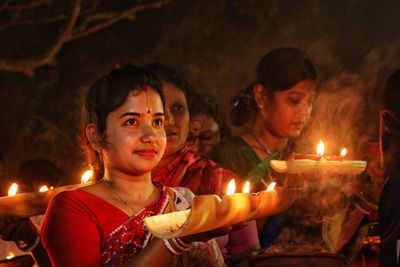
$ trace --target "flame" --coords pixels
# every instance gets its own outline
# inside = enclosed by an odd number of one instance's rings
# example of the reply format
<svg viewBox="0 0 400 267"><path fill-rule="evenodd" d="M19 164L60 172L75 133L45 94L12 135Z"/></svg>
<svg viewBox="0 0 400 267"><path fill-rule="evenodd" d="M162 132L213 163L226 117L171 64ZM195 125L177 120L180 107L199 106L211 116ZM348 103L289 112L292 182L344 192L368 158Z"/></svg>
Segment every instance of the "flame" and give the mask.
<svg viewBox="0 0 400 267"><path fill-rule="evenodd" d="M321 156L325 155L324 154L324 145L323 141L320 141L317 147L317 154Z"/></svg>
<svg viewBox="0 0 400 267"><path fill-rule="evenodd" d="M10 251L6 257L6 259L11 259L15 257L15 255L11 252Z"/></svg>
<svg viewBox="0 0 400 267"><path fill-rule="evenodd" d="M81 177L81 183L85 184L91 182L92 180L93 174L93 170L88 170L84 172Z"/></svg>
<svg viewBox="0 0 400 267"><path fill-rule="evenodd" d="M39 192L44 192L49 190L48 186L46 185L44 185L39 188Z"/></svg>
<svg viewBox="0 0 400 267"><path fill-rule="evenodd" d="M8 196L12 196L16 195L16 194L18 190L18 184L14 183L10 186L10 187L8 191Z"/></svg>
<svg viewBox="0 0 400 267"><path fill-rule="evenodd" d="M226 194L227 195L233 195L231 194L235 193L235 181L233 178L229 183L228 188Z"/></svg>
<svg viewBox="0 0 400 267"><path fill-rule="evenodd" d="M267 190L268 191L273 191L276 185L276 182L272 182L268 185Z"/></svg>
<svg viewBox="0 0 400 267"><path fill-rule="evenodd" d="M249 193L250 191L250 182L248 181L246 181L244 186L243 189L243 193Z"/></svg>
<svg viewBox="0 0 400 267"><path fill-rule="evenodd" d="M347 149L345 148L343 148L340 153L341 156L344 157L345 157L347 153Z"/></svg>

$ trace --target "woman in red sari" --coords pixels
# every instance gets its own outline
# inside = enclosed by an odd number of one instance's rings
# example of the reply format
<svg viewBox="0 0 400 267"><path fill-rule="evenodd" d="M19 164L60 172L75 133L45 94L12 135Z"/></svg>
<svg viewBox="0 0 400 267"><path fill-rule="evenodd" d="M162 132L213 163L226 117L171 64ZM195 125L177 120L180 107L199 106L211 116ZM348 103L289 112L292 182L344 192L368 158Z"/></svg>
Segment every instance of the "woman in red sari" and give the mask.
<svg viewBox="0 0 400 267"><path fill-rule="evenodd" d="M224 168L215 162L211 160L194 153L191 149L185 146L189 132L190 122L190 117L195 99L195 95L184 75L177 70L169 66L157 63L153 63L145 67L152 72L158 77L162 84L162 89L166 99L166 106L165 108L166 120L165 126L167 138L167 144L165 152L160 162L152 172L153 181L162 183L168 186L183 186L189 188L195 195L206 194L215 194L223 196L227 189L227 185L231 179L239 180L238 176L228 169ZM231 250L253 247L259 242L256 233L248 238L245 243L227 244L227 236L217 238L219 249L215 247L215 243L209 242L199 250L203 255L198 255L203 259L210 258L210 255L218 255L220 248L226 262L231 261ZM236 229L252 227L246 223L236 226Z"/></svg>
<svg viewBox="0 0 400 267"><path fill-rule="evenodd" d="M236 174L229 170L221 167L219 164L195 154L185 147L185 143L189 133L189 128L190 116L194 93L184 75L177 70L169 66L156 63L146 65L146 68L157 76L162 84L162 90L166 99L166 104L165 108L166 120L165 126L167 139L167 144L165 152L160 162L152 172L153 181L162 183L168 186L181 186L189 188L195 194L217 194L221 196L226 192L227 185L231 179L237 178Z"/></svg>
<svg viewBox="0 0 400 267"><path fill-rule="evenodd" d="M55 196L49 205L41 233L43 244L47 251L53 266L169 266L179 263L179 255L191 249L191 243L196 237L163 240L154 237L144 228L143 217L189 208L193 194L186 188L168 188L161 184L151 182L151 171L159 162L165 150L166 138L164 127L164 103L160 84L157 78L143 68L129 65L124 67L115 69L95 82L90 88L86 98L83 120L83 141L89 160L95 171L97 182L84 188L63 192Z"/></svg>

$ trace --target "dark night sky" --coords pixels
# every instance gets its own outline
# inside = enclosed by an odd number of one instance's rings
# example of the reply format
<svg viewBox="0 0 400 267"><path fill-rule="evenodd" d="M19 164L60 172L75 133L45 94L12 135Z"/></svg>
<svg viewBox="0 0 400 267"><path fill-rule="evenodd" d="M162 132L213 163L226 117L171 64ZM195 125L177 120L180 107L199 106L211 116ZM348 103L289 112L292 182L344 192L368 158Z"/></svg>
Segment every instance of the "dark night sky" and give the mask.
<svg viewBox="0 0 400 267"><path fill-rule="evenodd" d="M336 1L310 0L306 1L206 0L176 0L161 9L141 12L135 20L123 21L87 37L65 44L57 56L57 65L38 68L33 77L12 73L0 72L0 106L3 115L0 122L5 127L0 134L0 150L4 155L9 176L13 174L19 162L36 157L49 157L68 172L82 166L82 158L78 151L75 140L81 98L88 85L116 64L132 63L139 64L157 61L173 65L185 71L197 89L213 93L227 113L231 98L251 80L258 60L269 50L283 46L293 46L306 50L319 70L321 93L315 108L314 120L306 132L305 142L313 143L317 139L324 139L331 143L347 146L356 150L361 143L377 139L377 130L379 94L385 80L394 69L399 68L400 42L400 1L380 1L368 0ZM0 32L0 57L16 58L37 53L48 43L52 41L58 27L21 28Z"/></svg>

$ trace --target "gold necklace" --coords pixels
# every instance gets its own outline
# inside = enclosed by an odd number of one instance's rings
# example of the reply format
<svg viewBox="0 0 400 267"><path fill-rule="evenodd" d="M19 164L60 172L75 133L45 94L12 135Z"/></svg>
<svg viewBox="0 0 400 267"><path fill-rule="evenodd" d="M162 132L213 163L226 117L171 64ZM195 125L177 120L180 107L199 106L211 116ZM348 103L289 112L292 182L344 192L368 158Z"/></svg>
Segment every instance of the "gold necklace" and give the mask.
<svg viewBox="0 0 400 267"><path fill-rule="evenodd" d="M267 147L260 141L259 140L255 135L254 133L250 132L250 134L252 137L257 143L264 152L268 155L272 154L273 152L272 150Z"/></svg>
<svg viewBox="0 0 400 267"><path fill-rule="evenodd" d="M115 190L107 180L103 177L101 180L105 183L114 196L116 196L116 198L117 198L125 205L133 211L137 211L129 205L130 202L123 199L119 193Z"/></svg>

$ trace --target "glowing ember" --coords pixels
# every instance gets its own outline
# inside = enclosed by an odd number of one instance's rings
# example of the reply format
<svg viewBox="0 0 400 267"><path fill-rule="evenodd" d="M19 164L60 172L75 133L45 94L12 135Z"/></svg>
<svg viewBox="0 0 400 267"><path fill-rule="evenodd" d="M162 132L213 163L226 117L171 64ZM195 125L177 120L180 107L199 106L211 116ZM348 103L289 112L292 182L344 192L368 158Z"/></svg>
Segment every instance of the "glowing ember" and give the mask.
<svg viewBox="0 0 400 267"><path fill-rule="evenodd" d="M16 194L18 190L18 184L14 183L10 186L10 187L8 191L8 196L12 196L16 195Z"/></svg>
<svg viewBox="0 0 400 267"><path fill-rule="evenodd" d="M229 183L226 195L231 195L235 193L235 181L233 178Z"/></svg>
<svg viewBox="0 0 400 267"><path fill-rule="evenodd" d="M81 178L81 183L85 184L91 182L92 180L93 174L93 170L88 170L84 172Z"/></svg>
<svg viewBox="0 0 400 267"><path fill-rule="evenodd" d="M323 141L320 141L317 147L317 154L321 156L325 155L324 154L324 145Z"/></svg>
<svg viewBox="0 0 400 267"><path fill-rule="evenodd" d="M250 191L250 182L248 181L247 180L243 188L243 193L249 193Z"/></svg>
<svg viewBox="0 0 400 267"><path fill-rule="evenodd" d="M15 255L11 252L10 251L6 257L6 259L11 259L15 257Z"/></svg>
<svg viewBox="0 0 400 267"><path fill-rule="evenodd" d="M46 185L44 185L39 188L39 192L44 192L49 190L48 186Z"/></svg>
<svg viewBox="0 0 400 267"><path fill-rule="evenodd" d="M345 148L343 148L340 153L341 156L344 157L345 157L347 153L347 149Z"/></svg>
<svg viewBox="0 0 400 267"><path fill-rule="evenodd" d="M268 185L267 190L268 191L273 191L276 185L276 182L272 182Z"/></svg>

